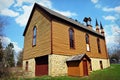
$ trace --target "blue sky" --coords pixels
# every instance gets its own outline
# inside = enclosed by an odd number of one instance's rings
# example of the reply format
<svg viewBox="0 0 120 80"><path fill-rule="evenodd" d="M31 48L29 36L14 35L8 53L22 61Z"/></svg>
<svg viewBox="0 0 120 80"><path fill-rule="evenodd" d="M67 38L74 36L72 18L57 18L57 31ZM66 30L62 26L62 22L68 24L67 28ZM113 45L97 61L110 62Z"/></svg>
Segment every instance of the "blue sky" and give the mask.
<svg viewBox="0 0 120 80"><path fill-rule="evenodd" d="M83 19L85 17L91 17L92 19L92 25L94 30L95 28L95 21L96 17L99 23L101 21L104 28L106 37L107 47L111 47L111 45L116 44L117 44L114 40L115 36L117 35L116 31L120 31L120 27L117 25L115 21L118 19L120 19L120 1L118 0L0 0L0 16L2 16L7 21L7 25L5 25L5 29L4 30L5 36L1 37L0 35L0 37L4 43L6 45L11 42L14 44L14 49L16 52L17 53L21 50L22 50L24 42L23 32L25 28L27 22L33 6L35 2L49 8L53 10L70 18L76 19L80 22L84 24Z"/></svg>

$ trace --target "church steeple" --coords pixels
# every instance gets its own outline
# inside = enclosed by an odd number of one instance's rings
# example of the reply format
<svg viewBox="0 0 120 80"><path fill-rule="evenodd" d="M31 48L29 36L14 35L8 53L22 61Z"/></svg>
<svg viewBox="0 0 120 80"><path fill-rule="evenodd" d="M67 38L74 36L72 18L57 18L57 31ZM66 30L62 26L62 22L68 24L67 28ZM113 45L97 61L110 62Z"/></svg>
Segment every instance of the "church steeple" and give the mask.
<svg viewBox="0 0 120 80"><path fill-rule="evenodd" d="M104 31L101 21L100 24L101 33L104 37Z"/></svg>
<svg viewBox="0 0 120 80"><path fill-rule="evenodd" d="M99 25L97 19L96 20L96 32L100 33L99 32Z"/></svg>
<svg viewBox="0 0 120 80"><path fill-rule="evenodd" d="M103 29L102 23L100 21L100 29Z"/></svg>
<svg viewBox="0 0 120 80"><path fill-rule="evenodd" d="M100 26L98 24L97 18L96 21L96 26Z"/></svg>

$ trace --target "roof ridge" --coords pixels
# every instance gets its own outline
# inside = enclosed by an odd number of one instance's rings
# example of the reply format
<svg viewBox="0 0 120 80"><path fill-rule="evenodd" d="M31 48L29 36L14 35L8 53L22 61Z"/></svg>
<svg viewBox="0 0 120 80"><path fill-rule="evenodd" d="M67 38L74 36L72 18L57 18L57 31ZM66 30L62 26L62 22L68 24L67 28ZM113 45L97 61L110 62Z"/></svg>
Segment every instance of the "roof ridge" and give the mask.
<svg viewBox="0 0 120 80"><path fill-rule="evenodd" d="M61 14L55 11L41 5L37 3L36 4L44 9L50 14L53 16L60 18L67 21L68 22L69 22L82 28L86 30L88 30L92 32L101 36L102 36L102 35L98 33L94 30L90 29L84 25L70 18L68 18L68 17Z"/></svg>
<svg viewBox="0 0 120 80"><path fill-rule="evenodd" d="M31 16L33 12L33 10L34 9L37 7L42 9L48 13L52 16L53 16L60 19L75 25L76 26L78 27L76 28L81 28L85 30L89 31L97 35L104 37L104 36L91 29L90 29L84 25L79 23L80 22L78 22L63 15L57 12L52 10L37 3L35 3L33 8L32 10L32 12L29 19L33 16ZM25 30L23 34L24 37L27 30L28 26L30 20L28 20L28 22L26 26Z"/></svg>

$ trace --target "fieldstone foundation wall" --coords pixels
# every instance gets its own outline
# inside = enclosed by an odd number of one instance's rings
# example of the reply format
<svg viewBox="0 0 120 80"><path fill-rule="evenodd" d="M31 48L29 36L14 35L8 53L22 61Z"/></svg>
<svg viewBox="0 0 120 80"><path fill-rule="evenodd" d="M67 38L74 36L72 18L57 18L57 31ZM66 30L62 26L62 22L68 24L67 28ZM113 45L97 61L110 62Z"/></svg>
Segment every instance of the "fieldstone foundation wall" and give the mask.
<svg viewBox="0 0 120 80"><path fill-rule="evenodd" d="M106 68L110 66L110 64L109 59L103 59L95 58L91 58L92 69L93 71L96 70L102 69L100 67L100 61L102 61L103 67L104 68Z"/></svg>
<svg viewBox="0 0 120 80"><path fill-rule="evenodd" d="M31 77L35 77L35 59L33 58L34 59L24 60L23 61L23 71L25 72L24 75L24 76ZM28 71L25 71L26 66L26 62L28 62Z"/></svg>
<svg viewBox="0 0 120 80"><path fill-rule="evenodd" d="M66 56L62 55L50 54L52 55L48 55L48 75L53 76L63 76L68 75L68 68L66 62L67 59L71 57L72 56ZM35 77L35 59L33 58L34 59L24 60L23 61L23 69L25 72L25 74L23 75L30 77ZM103 67L104 68L106 68L110 66L109 59L103 59L95 58L91 58L92 69L93 71L96 70L102 69L100 67L100 61L102 61ZM25 71L26 66L26 62L28 62L28 71Z"/></svg>
<svg viewBox="0 0 120 80"><path fill-rule="evenodd" d="M49 55L49 75L52 76L60 76L67 75L68 70L67 72L68 69L67 68L66 60L70 57L68 56L61 55L51 54L53 55Z"/></svg>

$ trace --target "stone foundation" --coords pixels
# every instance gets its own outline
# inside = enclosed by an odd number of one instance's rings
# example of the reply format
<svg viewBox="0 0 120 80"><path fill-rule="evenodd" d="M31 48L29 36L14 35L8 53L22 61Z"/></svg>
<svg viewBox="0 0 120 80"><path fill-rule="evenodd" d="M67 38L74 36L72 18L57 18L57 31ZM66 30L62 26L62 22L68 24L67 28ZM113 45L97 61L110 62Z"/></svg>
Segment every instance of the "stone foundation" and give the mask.
<svg viewBox="0 0 120 80"><path fill-rule="evenodd" d="M49 55L49 75L52 76L63 76L68 74L68 70L66 62L67 59L71 57L72 56L67 56L61 55L51 54L53 55ZM102 69L101 68L100 65L100 61L102 61L103 67L103 69L106 68L110 66L109 59L103 59L95 58L91 58L92 69L93 71L98 70Z"/></svg>
<svg viewBox="0 0 120 80"><path fill-rule="evenodd" d="M103 67L103 69L109 67L110 66L109 59L103 59L95 58L91 58L92 69L93 71L98 70L102 69L101 68L100 65L100 61L102 61Z"/></svg>
<svg viewBox="0 0 120 80"><path fill-rule="evenodd" d="M66 60L72 56L66 56L62 55L50 54L52 55L48 55L48 75L51 76L63 76L68 75L68 66L67 68ZM25 72L26 75L31 77L35 77L35 59L33 58L34 59L24 60L23 63L23 69L26 73ZM100 67L100 60L101 62L102 60L103 68L106 68L110 66L109 59L103 59L95 58L91 58L92 69L93 71L96 70L102 69ZM25 71L26 65L26 60L28 63L28 71Z"/></svg>
<svg viewBox="0 0 120 80"><path fill-rule="evenodd" d="M68 73L67 68L66 60L70 57L68 56L61 55L51 54L53 55L49 55L49 75L52 76L63 76L67 75L67 71Z"/></svg>
<svg viewBox="0 0 120 80"><path fill-rule="evenodd" d="M34 59L24 60L23 61L23 71L25 72L23 76L31 77L35 77L35 59L33 58ZM26 62L28 62L28 71L25 70L26 66Z"/></svg>

